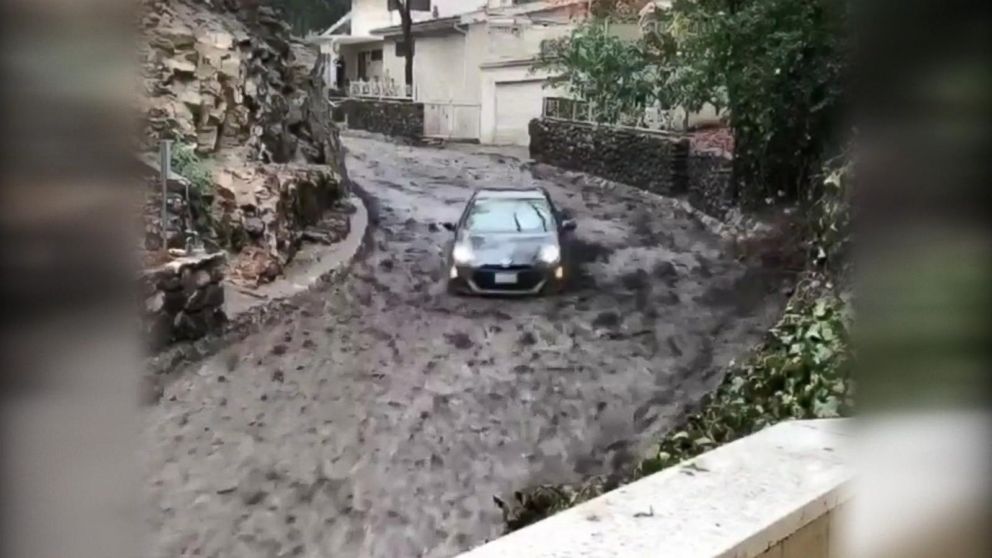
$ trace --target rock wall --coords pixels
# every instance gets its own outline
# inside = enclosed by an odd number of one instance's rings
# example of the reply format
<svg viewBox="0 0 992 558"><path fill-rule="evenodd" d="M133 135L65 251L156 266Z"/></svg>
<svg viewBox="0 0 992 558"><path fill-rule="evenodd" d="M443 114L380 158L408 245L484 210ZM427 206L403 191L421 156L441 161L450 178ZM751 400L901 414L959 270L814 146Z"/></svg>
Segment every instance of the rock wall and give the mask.
<svg viewBox="0 0 992 558"><path fill-rule="evenodd" d="M691 149L687 162L688 185L687 189L689 202L698 209L718 219L723 219L730 210L737 206L739 202L735 185L732 179L733 159L720 153L698 152Z"/></svg>
<svg viewBox="0 0 992 558"><path fill-rule="evenodd" d="M240 254L231 267L234 278L249 284L268 282L276 278L299 248L306 228L316 225L325 217L325 211L344 196L341 183L323 169L305 165L284 165L276 167L249 164L242 167L227 167L217 172L215 209L218 216L216 227L225 245Z"/></svg>
<svg viewBox="0 0 992 558"><path fill-rule="evenodd" d="M313 48L289 37L289 27L271 7L255 0L142 0L142 64L144 113L142 143L145 153L154 153L160 139L170 139L193 146L214 179L212 190L197 198L208 207L192 207L199 214L208 213L209 231L198 231L218 247L232 251L231 264L248 283L272 280L295 254L299 246L300 228L313 224L325 210L332 209L350 191L343 152ZM161 197L152 186L149 191L150 206ZM168 238L168 246L182 244L181 239ZM148 248L163 244L151 238ZM149 230L159 229L151 222Z"/></svg>
<svg viewBox="0 0 992 558"><path fill-rule="evenodd" d="M143 5L142 44L145 112L144 147L153 150L161 137L195 145L200 154L209 155L245 147L245 157L263 162L305 162L332 165L340 173L339 143L336 131L330 123L330 106L320 93L314 67L318 56L308 46L292 41L288 26L273 9L255 2L196 0L145 0Z"/></svg>
<svg viewBox="0 0 992 558"><path fill-rule="evenodd" d="M530 153L535 160L567 169L584 172L660 194L672 196L685 195L693 206L709 215L722 219L730 209L738 204L737 190L732 179L732 159L728 152L693 148L688 137L608 126L602 126L552 119L535 119L530 124Z"/></svg>
<svg viewBox="0 0 992 558"><path fill-rule="evenodd" d="M219 331L227 321L223 310L224 300L224 288L221 283L224 277L224 253L216 253L200 256L191 256L177 259L156 268L146 271L141 278L141 291L144 297L142 321L146 340L154 351L172 342L198 339L209 333Z"/></svg>
<svg viewBox="0 0 992 558"><path fill-rule="evenodd" d="M410 139L419 139L423 137L424 125L424 104L405 101L395 101L351 98L342 101L340 107L348 128L383 134L389 136Z"/></svg>
<svg viewBox="0 0 992 558"><path fill-rule="evenodd" d="M689 147L688 139L682 136L637 132L629 129L547 119L534 119L529 126L531 155L535 160L567 169L588 173L664 195L676 195L684 193L687 186L687 159Z"/></svg>

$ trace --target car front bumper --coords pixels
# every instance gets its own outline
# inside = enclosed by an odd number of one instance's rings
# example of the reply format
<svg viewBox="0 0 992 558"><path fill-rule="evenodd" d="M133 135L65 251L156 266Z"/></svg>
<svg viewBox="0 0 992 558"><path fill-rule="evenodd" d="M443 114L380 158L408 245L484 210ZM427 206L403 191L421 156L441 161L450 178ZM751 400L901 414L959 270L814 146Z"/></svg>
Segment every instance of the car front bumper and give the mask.
<svg viewBox="0 0 992 558"><path fill-rule="evenodd" d="M513 266L509 267L481 265L453 265L449 270L449 280L453 287L461 291L484 295L534 295L540 293L550 286L558 286L564 279L564 270L560 263L552 265ZM497 275L510 275L516 279L512 282L497 282Z"/></svg>

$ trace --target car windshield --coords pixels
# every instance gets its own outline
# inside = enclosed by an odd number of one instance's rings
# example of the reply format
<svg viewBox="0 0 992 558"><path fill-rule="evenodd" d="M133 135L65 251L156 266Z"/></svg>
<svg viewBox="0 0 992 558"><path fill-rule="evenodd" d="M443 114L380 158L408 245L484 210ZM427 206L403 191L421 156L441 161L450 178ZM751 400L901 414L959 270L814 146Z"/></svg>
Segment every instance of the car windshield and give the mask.
<svg viewBox="0 0 992 558"><path fill-rule="evenodd" d="M470 232L483 233L509 233L513 232L536 233L553 231L553 224L551 208L546 200L535 198L531 199L490 199L478 200L473 204L464 227Z"/></svg>

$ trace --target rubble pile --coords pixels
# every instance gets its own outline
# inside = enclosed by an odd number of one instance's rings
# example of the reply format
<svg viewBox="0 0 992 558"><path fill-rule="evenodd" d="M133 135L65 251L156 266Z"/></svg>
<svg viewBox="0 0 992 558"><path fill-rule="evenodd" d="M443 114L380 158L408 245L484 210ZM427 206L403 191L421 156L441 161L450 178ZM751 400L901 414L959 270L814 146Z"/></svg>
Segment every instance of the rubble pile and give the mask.
<svg viewBox="0 0 992 558"><path fill-rule="evenodd" d="M223 311L224 293L221 283L224 277L224 257L222 252L210 255L191 256L179 258L145 272L142 278L142 288L145 301L142 318L144 334L154 350L174 341L197 339L223 325L226 318Z"/></svg>

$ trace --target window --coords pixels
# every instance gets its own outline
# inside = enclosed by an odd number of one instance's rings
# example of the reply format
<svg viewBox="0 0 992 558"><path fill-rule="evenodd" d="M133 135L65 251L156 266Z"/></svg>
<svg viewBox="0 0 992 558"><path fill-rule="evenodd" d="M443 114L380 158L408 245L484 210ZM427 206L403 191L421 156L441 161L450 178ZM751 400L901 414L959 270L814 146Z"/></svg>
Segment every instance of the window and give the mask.
<svg viewBox="0 0 992 558"><path fill-rule="evenodd" d="M383 58L383 52L381 49L377 49L370 52L370 57L371 61L381 61Z"/></svg>
<svg viewBox="0 0 992 558"><path fill-rule="evenodd" d="M465 227L468 231L482 233L506 233L515 232L542 233L554 230L554 223L549 205L546 200L536 198L534 199L498 199L480 200L474 203L467 219Z"/></svg>

